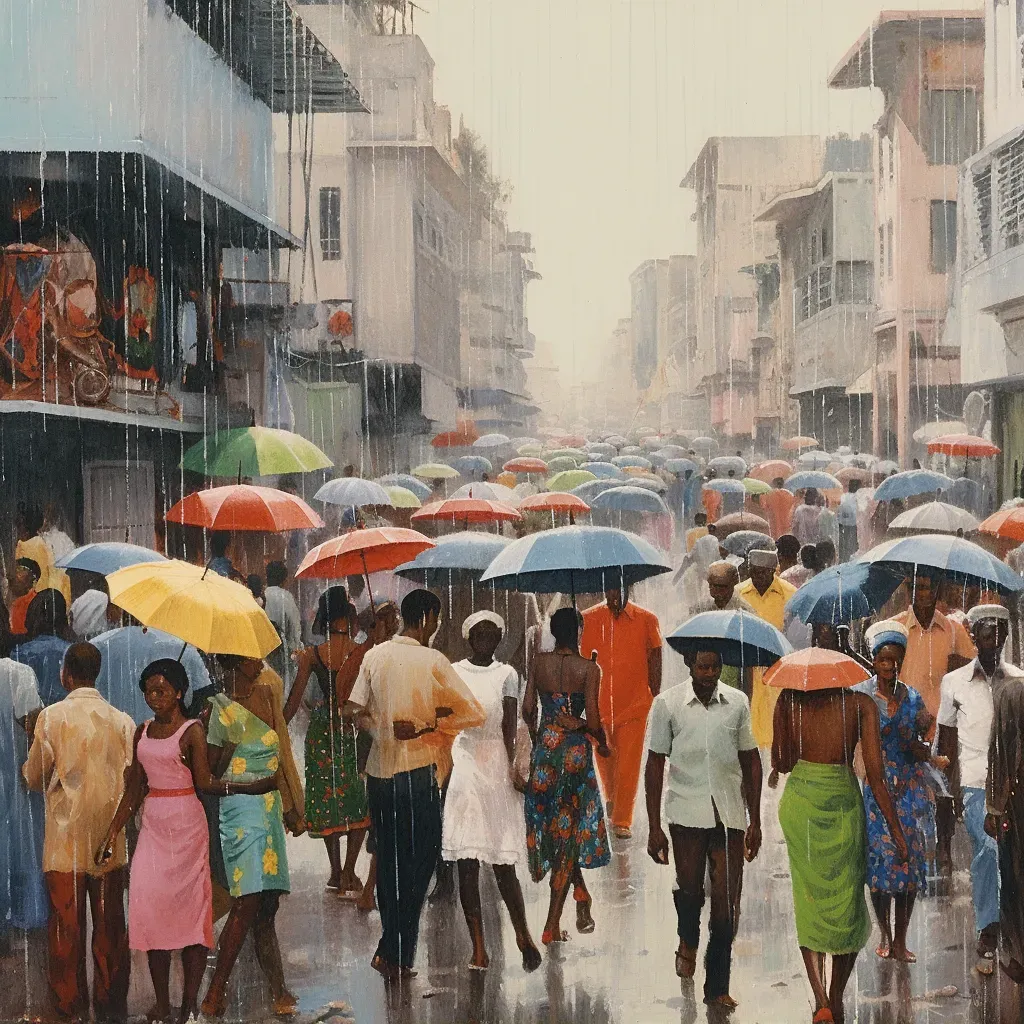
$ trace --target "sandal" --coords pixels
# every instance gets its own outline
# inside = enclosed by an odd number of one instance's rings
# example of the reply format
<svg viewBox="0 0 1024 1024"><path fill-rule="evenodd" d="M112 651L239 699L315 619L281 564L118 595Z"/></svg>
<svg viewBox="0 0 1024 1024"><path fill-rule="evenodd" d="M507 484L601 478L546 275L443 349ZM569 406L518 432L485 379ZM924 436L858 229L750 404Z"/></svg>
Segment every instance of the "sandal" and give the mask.
<svg viewBox="0 0 1024 1024"><path fill-rule="evenodd" d="M834 1024L834 1017L830 1008L826 1007L822 1007L816 1011L812 1019L812 1024Z"/></svg>

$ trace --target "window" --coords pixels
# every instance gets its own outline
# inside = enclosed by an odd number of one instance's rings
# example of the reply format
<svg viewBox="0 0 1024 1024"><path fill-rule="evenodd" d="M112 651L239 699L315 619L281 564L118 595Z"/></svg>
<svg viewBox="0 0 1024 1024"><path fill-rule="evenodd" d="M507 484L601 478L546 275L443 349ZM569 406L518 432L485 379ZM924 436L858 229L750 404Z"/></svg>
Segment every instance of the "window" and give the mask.
<svg viewBox="0 0 1024 1024"><path fill-rule="evenodd" d="M892 280L894 272L894 226L891 217L887 223L886 234L887 277Z"/></svg>
<svg viewBox="0 0 1024 1024"><path fill-rule="evenodd" d="M320 191L320 239L321 255L323 260L341 260L341 189L336 187L322 187Z"/></svg>
<svg viewBox="0 0 1024 1024"><path fill-rule="evenodd" d="M938 200L931 202L931 272L946 274L953 270L956 258L957 226L957 205L955 201Z"/></svg>
<svg viewBox="0 0 1024 1024"><path fill-rule="evenodd" d="M973 89L931 89L924 92L924 107L926 122L926 143L929 162L933 164L959 164L976 151L978 143L978 117L977 98Z"/></svg>
<svg viewBox="0 0 1024 1024"><path fill-rule="evenodd" d="M978 239L981 258L986 258L992 255L992 169L990 165L973 176L975 208L978 220Z"/></svg>
<svg viewBox="0 0 1024 1024"><path fill-rule="evenodd" d="M858 261L856 262L838 262L835 267L835 290L837 303L864 303L872 301L873 267L869 261Z"/></svg>
<svg viewBox="0 0 1024 1024"><path fill-rule="evenodd" d="M878 228L878 268L879 279L883 278L885 274L886 258L885 233L885 227L880 225Z"/></svg>

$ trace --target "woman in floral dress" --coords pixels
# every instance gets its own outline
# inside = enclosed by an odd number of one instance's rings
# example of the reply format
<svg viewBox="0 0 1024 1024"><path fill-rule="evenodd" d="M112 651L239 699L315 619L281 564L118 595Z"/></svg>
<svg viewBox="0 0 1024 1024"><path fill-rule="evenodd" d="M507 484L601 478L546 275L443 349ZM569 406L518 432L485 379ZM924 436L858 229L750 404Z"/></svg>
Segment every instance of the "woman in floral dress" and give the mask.
<svg viewBox="0 0 1024 1024"><path fill-rule="evenodd" d="M560 927L561 912L572 882L577 910L577 930L584 934L594 930L590 895L583 880L582 868L595 868L609 864L610 856L603 806L593 760L591 737L597 740L599 755L608 756L598 705L600 670L596 663L582 658L578 651L582 619L575 607L556 611L549 626L556 642L554 652L537 654L531 666L522 713L534 741L530 776L525 795L528 864L535 882L551 871L550 907L541 940L545 944L569 938ZM537 719L538 702L540 707L539 727Z"/></svg>
<svg viewBox="0 0 1024 1024"><path fill-rule="evenodd" d="M933 722L920 693L898 679L907 645L907 628L900 622L888 620L874 624L865 635L873 661L874 677L856 688L872 697L879 709L884 772L907 844L909 857L902 863L870 785L865 782L863 793L867 828L867 883L882 936L876 955L909 963L917 962L914 954L907 949L907 934L916 896L926 886L927 862L925 839L933 827L933 798L926 783L923 762L932 761L939 769L949 762L944 758L933 758L924 738ZM895 902L895 928L891 920L891 907Z"/></svg>
<svg viewBox="0 0 1024 1024"><path fill-rule="evenodd" d="M290 886L280 791L276 789L263 795L230 794L220 799L219 830L225 871L233 905L220 937L215 971L201 1009L205 1017L222 1016L226 1007L226 986L245 937L252 928L258 960L270 986L274 1014L294 1013L298 1003L285 987L282 962L274 924L280 897ZM229 790L232 783L250 783L276 775L279 768L279 741L277 732L237 701L247 698L264 666L260 660L221 655L225 692L210 698L211 709L207 737L211 774L223 778Z"/></svg>

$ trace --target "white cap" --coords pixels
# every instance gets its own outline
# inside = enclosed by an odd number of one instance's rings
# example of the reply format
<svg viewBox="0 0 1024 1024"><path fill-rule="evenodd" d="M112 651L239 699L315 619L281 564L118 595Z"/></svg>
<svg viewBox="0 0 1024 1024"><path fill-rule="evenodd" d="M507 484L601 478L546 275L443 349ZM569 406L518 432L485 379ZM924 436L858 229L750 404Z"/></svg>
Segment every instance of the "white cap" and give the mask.
<svg viewBox="0 0 1024 1024"><path fill-rule="evenodd" d="M747 557L748 562L751 567L774 568L779 564L777 552L771 550L757 549L753 549L748 552Z"/></svg>
<svg viewBox="0 0 1024 1024"><path fill-rule="evenodd" d="M493 611L486 610L482 610L472 614L465 619L462 626L462 637L468 641L471 629L478 624L485 621L490 622L497 626L503 635L505 631L505 623L502 617Z"/></svg>
<svg viewBox="0 0 1024 1024"><path fill-rule="evenodd" d="M973 627L984 620L1009 621L1009 614L1008 609L1001 605L991 604L982 604L974 607L967 612L967 618L968 624Z"/></svg>

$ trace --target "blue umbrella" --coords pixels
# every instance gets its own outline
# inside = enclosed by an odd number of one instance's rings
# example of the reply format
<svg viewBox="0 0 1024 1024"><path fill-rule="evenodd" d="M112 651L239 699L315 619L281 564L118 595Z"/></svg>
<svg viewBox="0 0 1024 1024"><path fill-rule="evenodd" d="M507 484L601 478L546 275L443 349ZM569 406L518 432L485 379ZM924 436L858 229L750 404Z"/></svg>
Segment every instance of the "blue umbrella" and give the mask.
<svg viewBox="0 0 1024 1024"><path fill-rule="evenodd" d="M599 479L618 480L623 480L625 476L621 469L609 462L596 461L585 463L578 468L590 472Z"/></svg>
<svg viewBox="0 0 1024 1024"><path fill-rule="evenodd" d="M497 556L481 578L480 583L490 583L499 588L538 593L599 593L613 587L633 584L670 570L663 557L653 546L636 535L612 528L588 526L569 526L533 534L515 541Z"/></svg>
<svg viewBox="0 0 1024 1024"><path fill-rule="evenodd" d="M107 542L86 544L57 560L56 567L64 569L74 569L99 574L104 576L129 566L150 562L166 561L165 556L151 549L129 543Z"/></svg>
<svg viewBox="0 0 1024 1024"><path fill-rule="evenodd" d="M621 482L612 480L602 479L597 479L582 484L572 490L571 493L583 499L587 504L591 504L593 499L598 495L608 490L622 486Z"/></svg>
<svg viewBox="0 0 1024 1024"><path fill-rule="evenodd" d="M397 473L379 477L376 482L384 486L401 486L413 492L422 501L428 499L433 492L422 480L409 474Z"/></svg>
<svg viewBox="0 0 1024 1024"><path fill-rule="evenodd" d="M586 445L585 450L589 455L599 457L611 457L617 455L617 449L614 444L603 442L594 442Z"/></svg>
<svg viewBox="0 0 1024 1024"><path fill-rule="evenodd" d="M802 586L786 605L786 611L797 616L802 622L838 625L847 624L856 619L864 618L881 609L897 590L904 578L903 573L881 564L876 565L865 562L842 563L823 571Z"/></svg>
<svg viewBox="0 0 1024 1024"><path fill-rule="evenodd" d="M493 472L493 466L490 460L482 456L476 455L466 455L454 459L450 464L463 476L470 476L475 473L485 473L489 474Z"/></svg>
<svg viewBox="0 0 1024 1024"><path fill-rule="evenodd" d="M887 541L873 548L856 560L860 563L882 564L911 576L920 569L933 569L955 579L981 581L995 587L1003 594L1015 593L1024 590L1024 578L977 544L959 537L944 535L919 535Z"/></svg>
<svg viewBox="0 0 1024 1024"><path fill-rule="evenodd" d="M381 483L357 477L343 477L325 482L314 495L315 499L325 503L354 508L369 506L393 506L392 501Z"/></svg>
<svg viewBox="0 0 1024 1024"><path fill-rule="evenodd" d="M946 475L928 470L911 470L894 474L888 477L875 489L874 496L875 501L887 501L947 490L953 486L954 481Z"/></svg>
<svg viewBox="0 0 1024 1024"><path fill-rule="evenodd" d="M814 488L818 490L829 490L842 489L843 485L836 477L824 472L812 470L808 470L795 473L785 480L785 488L792 492Z"/></svg>
<svg viewBox="0 0 1024 1024"><path fill-rule="evenodd" d="M731 470L735 477L742 478L746 476L747 472L747 464L741 457L733 456L721 456L711 459L708 463L708 468L713 470L720 475L726 476Z"/></svg>
<svg viewBox="0 0 1024 1024"><path fill-rule="evenodd" d="M612 464L620 468L624 468L628 467L632 468L651 469L652 467L650 460L637 454L632 454L628 455L619 455L611 460Z"/></svg>
<svg viewBox="0 0 1024 1024"><path fill-rule="evenodd" d="M396 574L428 587L453 585L477 581L496 556L510 544L512 540L490 533L464 531L436 538L436 546L423 552L412 561L401 566L395 570Z"/></svg>
<svg viewBox="0 0 1024 1024"><path fill-rule="evenodd" d="M783 634L751 611L723 610L702 613L695 615L666 638L669 645L681 655L694 654L699 651L716 651L721 657L724 664L742 667L769 666L794 650Z"/></svg>
<svg viewBox="0 0 1024 1024"><path fill-rule="evenodd" d="M596 496L590 504L593 509L670 514L668 507L658 494L649 489L632 486L623 486L607 490Z"/></svg>
<svg viewBox="0 0 1024 1024"><path fill-rule="evenodd" d="M746 558L750 550L763 550L776 551L776 542L769 535L753 530L741 530L730 534L721 541L721 546L725 548L728 553Z"/></svg>
<svg viewBox="0 0 1024 1024"><path fill-rule="evenodd" d="M666 460L662 467L665 471L675 474L684 474L687 472L698 472L698 465L689 458L677 457L679 458L670 458Z"/></svg>
<svg viewBox="0 0 1024 1024"><path fill-rule="evenodd" d="M703 487L706 489L714 490L724 494L726 493L735 494L746 494L746 489L741 480L733 478L716 478L704 482Z"/></svg>

